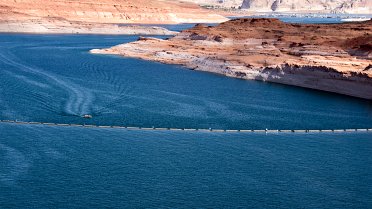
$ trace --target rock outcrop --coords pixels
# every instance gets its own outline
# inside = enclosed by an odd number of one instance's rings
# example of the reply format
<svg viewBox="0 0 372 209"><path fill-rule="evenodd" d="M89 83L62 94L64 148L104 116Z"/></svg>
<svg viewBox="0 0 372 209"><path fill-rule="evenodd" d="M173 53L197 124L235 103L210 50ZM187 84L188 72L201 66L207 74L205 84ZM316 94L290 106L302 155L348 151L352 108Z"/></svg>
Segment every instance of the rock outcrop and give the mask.
<svg viewBox="0 0 372 209"><path fill-rule="evenodd" d="M308 12L315 12L313 11L322 12L348 13L359 14L372 14L372 1L368 0L305 0L307 1L301 0L244 0L242 4L241 8L254 11L273 12L271 11L282 12L297 12L301 11Z"/></svg>
<svg viewBox="0 0 372 209"><path fill-rule="evenodd" d="M180 23L197 23L201 22L210 23L222 22L227 20L225 17L215 14L209 10L205 10L194 4L168 0L138 0L134 1L126 0L101 0L99 1L87 0L0 0L0 32L58 32L69 33L73 32L80 33L115 33L122 33L133 34L132 28L120 27L120 24L157 24ZM165 30L161 30L155 34L163 34ZM108 24L117 24L113 26ZM156 30L152 29L152 33Z"/></svg>
<svg viewBox="0 0 372 209"><path fill-rule="evenodd" d="M212 7L223 8L232 9L230 8L236 9L240 8L242 4L243 0L181 0L183 1L190 2L198 4L202 6L207 6Z"/></svg>
<svg viewBox="0 0 372 209"><path fill-rule="evenodd" d="M356 23L330 24L291 24L282 22L276 19L250 19L246 18L228 21L213 27L200 24L191 29L183 31L176 36L168 40L156 39L145 39L130 43L116 46L108 49L96 49L91 51L92 53L115 54L172 64L180 64L192 69L211 72L244 79L252 79L298 86L333 92L372 100L372 21Z"/></svg>

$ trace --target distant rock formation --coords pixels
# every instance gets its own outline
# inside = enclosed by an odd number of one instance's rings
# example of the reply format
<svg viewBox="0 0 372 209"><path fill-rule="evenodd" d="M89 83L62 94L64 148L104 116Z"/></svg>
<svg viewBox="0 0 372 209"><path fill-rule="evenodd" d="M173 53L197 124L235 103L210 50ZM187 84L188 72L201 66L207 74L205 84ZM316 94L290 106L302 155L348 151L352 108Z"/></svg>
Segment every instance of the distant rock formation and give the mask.
<svg viewBox="0 0 372 209"><path fill-rule="evenodd" d="M316 11L325 12L344 13L367 14L372 14L372 0L305 0L243 0L241 8L244 9L255 11L272 12L270 11L282 12L293 11L291 12L302 11Z"/></svg>
<svg viewBox="0 0 372 209"><path fill-rule="evenodd" d="M200 5L203 6L208 6L224 8L232 8L236 9L240 8L243 2L243 0L182 0L182 1L195 3Z"/></svg>
<svg viewBox="0 0 372 209"><path fill-rule="evenodd" d="M343 13L366 14L372 14L372 0L180 0L180 1L196 3L202 6L207 6L223 8L233 8L237 9L239 8L256 12L273 12L271 11L280 12L310 12L317 11L315 12L334 13Z"/></svg>

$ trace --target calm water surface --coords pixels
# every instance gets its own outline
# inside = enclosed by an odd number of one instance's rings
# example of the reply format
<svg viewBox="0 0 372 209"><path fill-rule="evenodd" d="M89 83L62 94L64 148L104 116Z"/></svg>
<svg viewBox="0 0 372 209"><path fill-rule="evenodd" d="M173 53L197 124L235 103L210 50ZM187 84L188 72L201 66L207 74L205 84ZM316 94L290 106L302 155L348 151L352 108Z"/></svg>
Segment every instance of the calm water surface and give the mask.
<svg viewBox="0 0 372 209"><path fill-rule="evenodd" d="M240 207L267 208L372 208L372 183L372 137L371 133L317 134L277 134L211 133L193 132L104 130L66 127L48 127L32 125L0 124L0 208L77 208L123 208L127 207L142 208L236 208ZM0 119L64 123L139 126L148 127L254 129L299 129L372 128L372 104L368 101L335 94L263 82L234 79L212 74L188 70L181 67L113 56L92 55L88 53L89 49L106 47L135 40L137 36L49 35L28 35L0 34ZM81 118L85 114L90 114L94 117L89 120Z"/></svg>
<svg viewBox="0 0 372 209"><path fill-rule="evenodd" d="M135 131L63 127L52 127L25 125L10 125L0 124L1 138L0 147L0 208L62 208L66 207L103 208L240 208L372 208L372 156L372 145L371 134L362 133L334 134L238 134L201 132Z"/></svg>

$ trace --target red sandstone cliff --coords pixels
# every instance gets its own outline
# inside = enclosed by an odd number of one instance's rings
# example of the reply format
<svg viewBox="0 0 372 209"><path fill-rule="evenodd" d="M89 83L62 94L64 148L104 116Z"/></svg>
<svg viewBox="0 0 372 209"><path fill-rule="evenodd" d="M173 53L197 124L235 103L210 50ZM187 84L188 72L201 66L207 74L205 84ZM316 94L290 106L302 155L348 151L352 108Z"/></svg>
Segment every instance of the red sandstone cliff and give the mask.
<svg viewBox="0 0 372 209"><path fill-rule="evenodd" d="M142 23L160 24L175 23L196 23L203 22L207 23L214 22L221 22L227 19L210 11L205 10L194 4L167 0L102 0L98 1L92 0L0 0L0 32L34 32L46 32L50 31L61 32L65 31L68 32L72 31L79 32L79 27L82 28L81 33L90 28L105 28L102 32L112 30L121 30L116 28L112 29L109 26L101 24ZM95 29L95 31L100 32L100 30Z"/></svg>

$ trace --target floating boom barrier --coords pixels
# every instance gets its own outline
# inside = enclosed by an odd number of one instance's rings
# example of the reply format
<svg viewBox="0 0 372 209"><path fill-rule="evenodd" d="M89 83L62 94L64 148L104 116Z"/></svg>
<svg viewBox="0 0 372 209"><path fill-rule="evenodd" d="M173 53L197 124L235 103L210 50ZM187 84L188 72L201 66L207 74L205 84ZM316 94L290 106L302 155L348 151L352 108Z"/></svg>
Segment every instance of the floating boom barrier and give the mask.
<svg viewBox="0 0 372 209"><path fill-rule="evenodd" d="M17 124L41 125L48 126L53 126L74 127L89 128L112 129L118 129L135 130L168 131L172 131L195 132L228 132L226 133L242 132L247 133L245 132L270 133L309 133L324 132L328 133L337 132L372 132L372 128L356 129L312 129L314 130L306 129L280 130L281 129L273 130L266 129L256 130L248 130L238 129L234 130L228 129L214 129L210 128L208 129L176 128L172 128L150 127L141 127L119 126L96 125L90 124L66 124L60 123L38 122L30 122L14 120L0 120L0 123Z"/></svg>

